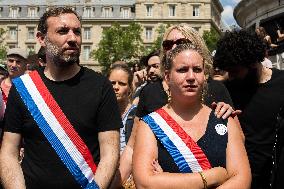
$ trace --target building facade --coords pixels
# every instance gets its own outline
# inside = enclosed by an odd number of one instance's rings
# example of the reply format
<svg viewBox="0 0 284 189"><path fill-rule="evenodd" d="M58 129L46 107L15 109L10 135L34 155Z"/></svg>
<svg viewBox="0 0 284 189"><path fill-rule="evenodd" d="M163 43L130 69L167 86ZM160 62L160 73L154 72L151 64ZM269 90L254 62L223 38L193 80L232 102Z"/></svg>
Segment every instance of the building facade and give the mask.
<svg viewBox="0 0 284 189"><path fill-rule="evenodd" d="M122 0L66 0L62 1L56 0L2 0L0 3L0 27L6 30L4 38L4 43L9 48L18 47L26 49L28 52L32 51L37 52L40 47L35 38L39 18L48 8L56 6L68 6L77 11L82 18L82 47L80 63L93 69L99 69L98 64L90 56L90 52L96 48L101 38L103 29L109 27L115 22L123 26L127 26L130 22L134 21L140 24L143 28L142 38L146 46L153 43L157 36L156 30L160 24L167 24L188 23L202 34L204 30L209 30L213 27L218 31L220 30L221 14L223 7L218 0Z"/></svg>
<svg viewBox="0 0 284 189"><path fill-rule="evenodd" d="M266 29L267 33L271 36L273 41L277 38L276 33L277 27L281 26L284 27L284 0L243 0L238 3L234 10L234 16L237 22L241 27L253 30L257 27L262 26Z"/></svg>

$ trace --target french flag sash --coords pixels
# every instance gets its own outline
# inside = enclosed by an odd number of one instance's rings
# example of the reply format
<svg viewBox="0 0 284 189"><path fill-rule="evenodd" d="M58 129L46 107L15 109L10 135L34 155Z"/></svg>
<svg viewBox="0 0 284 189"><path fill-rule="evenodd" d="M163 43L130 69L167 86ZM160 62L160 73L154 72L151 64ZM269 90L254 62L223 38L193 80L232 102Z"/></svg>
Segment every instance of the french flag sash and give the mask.
<svg viewBox="0 0 284 189"><path fill-rule="evenodd" d="M15 86L22 99L42 132L56 152L59 157L82 188L87 189L99 189L99 186L95 183L94 177L96 170L96 166L93 160L91 153L86 145L75 130L57 103L54 99L41 79L37 71L34 71L12 80Z"/></svg>
<svg viewBox="0 0 284 189"><path fill-rule="evenodd" d="M169 114L163 109L161 108L147 115L142 118L150 127L153 132L172 157L174 161L178 167L181 173L185 173L200 172L200 171L210 169L211 167L210 163L202 150L183 129L179 126L177 122L171 118Z"/></svg>

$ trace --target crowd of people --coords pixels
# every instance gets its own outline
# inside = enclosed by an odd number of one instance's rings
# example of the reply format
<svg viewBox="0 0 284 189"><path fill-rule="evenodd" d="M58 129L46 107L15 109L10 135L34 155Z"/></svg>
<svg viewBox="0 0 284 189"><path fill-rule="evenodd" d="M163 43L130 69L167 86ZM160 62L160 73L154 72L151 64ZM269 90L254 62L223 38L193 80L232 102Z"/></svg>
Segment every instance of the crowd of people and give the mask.
<svg viewBox="0 0 284 189"><path fill-rule="evenodd" d="M205 189L209 188L268 189L280 189L282 185L281 180L284 176L284 128L284 72L265 63L268 49L277 47L265 32L264 28L259 28L253 33L243 30L225 33L218 42L216 51L213 58L200 34L187 24L172 25L165 31L160 49L155 50L131 66L121 60L112 63L107 76L101 74L80 65L79 59L81 50L81 20L77 13L69 8L58 7L47 10L40 19L36 36L41 47L37 55L29 56L24 49L14 48L7 52L7 67L3 67L3 79L1 79L0 111L1 126L0 175L2 187L6 189L75 189L84 188L89 189L142 188L177 189L188 188ZM281 40L281 30L278 36Z"/></svg>

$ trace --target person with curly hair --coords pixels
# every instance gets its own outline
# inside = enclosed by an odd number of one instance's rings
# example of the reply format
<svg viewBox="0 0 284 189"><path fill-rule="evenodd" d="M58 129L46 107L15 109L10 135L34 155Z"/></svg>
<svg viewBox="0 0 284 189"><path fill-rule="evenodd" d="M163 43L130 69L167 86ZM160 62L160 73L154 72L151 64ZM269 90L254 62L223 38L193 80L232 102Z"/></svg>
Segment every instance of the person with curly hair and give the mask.
<svg viewBox="0 0 284 189"><path fill-rule="evenodd" d="M236 109L240 109L242 113L239 117L240 122L245 135L245 144L249 159L252 172L252 189L265 189L269 188L270 180L270 175L272 168L272 163L273 147L275 140L275 125L277 117L276 115L284 104L284 72L273 68L271 69L264 67L261 63L265 56L265 47L259 37L255 34L250 33L244 30L228 32L218 41L216 53L214 57L214 66L229 72L229 79L225 83L230 93Z"/></svg>

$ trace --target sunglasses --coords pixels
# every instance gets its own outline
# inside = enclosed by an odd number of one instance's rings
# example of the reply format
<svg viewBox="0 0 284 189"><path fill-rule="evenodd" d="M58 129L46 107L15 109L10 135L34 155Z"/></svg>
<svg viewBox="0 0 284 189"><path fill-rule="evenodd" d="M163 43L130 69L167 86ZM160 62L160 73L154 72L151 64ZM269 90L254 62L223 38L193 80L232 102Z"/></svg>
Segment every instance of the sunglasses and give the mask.
<svg viewBox="0 0 284 189"><path fill-rule="evenodd" d="M171 50L174 44L178 45L190 43L192 42L188 39L184 38L180 38L180 39L175 40L177 41L171 40L167 40L163 41L162 45L164 50L166 51Z"/></svg>

